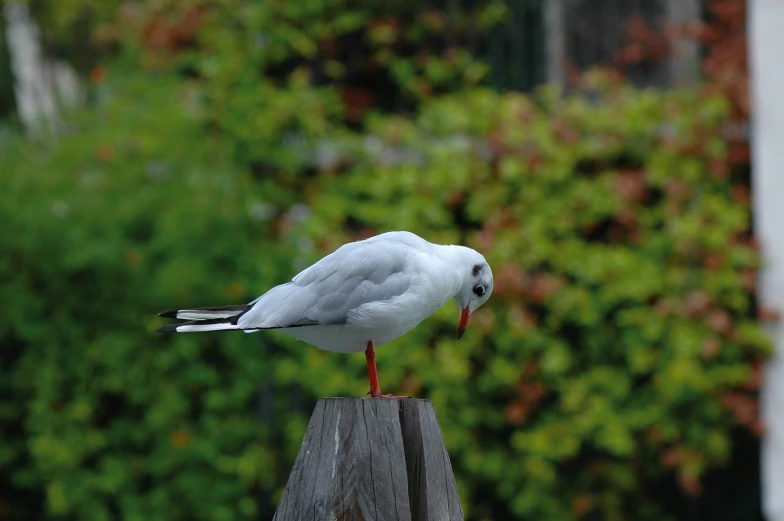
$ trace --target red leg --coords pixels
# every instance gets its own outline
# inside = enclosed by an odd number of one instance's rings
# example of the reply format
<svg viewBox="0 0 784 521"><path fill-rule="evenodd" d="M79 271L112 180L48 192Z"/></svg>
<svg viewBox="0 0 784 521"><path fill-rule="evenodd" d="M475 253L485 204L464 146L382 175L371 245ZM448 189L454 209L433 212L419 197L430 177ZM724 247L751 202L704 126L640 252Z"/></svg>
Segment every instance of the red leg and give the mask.
<svg viewBox="0 0 784 521"><path fill-rule="evenodd" d="M373 343L372 341L368 341L365 352L368 368L368 375L370 383L370 388L369 393L372 398L400 398L393 395L385 395L381 394L377 370L375 362L375 353Z"/></svg>
<svg viewBox="0 0 784 521"><path fill-rule="evenodd" d="M380 386L378 380L378 376L375 361L375 353L373 343L372 341L368 341L365 353L368 369L368 374L370 385L369 393L371 397L376 398L381 396Z"/></svg>

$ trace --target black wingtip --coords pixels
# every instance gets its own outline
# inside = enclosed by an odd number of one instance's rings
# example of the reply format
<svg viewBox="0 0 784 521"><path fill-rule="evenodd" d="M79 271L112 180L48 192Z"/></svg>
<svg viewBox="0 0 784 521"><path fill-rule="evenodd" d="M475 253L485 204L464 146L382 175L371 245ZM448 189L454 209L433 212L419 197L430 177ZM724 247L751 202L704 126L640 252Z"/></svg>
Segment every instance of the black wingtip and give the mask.
<svg viewBox="0 0 784 521"><path fill-rule="evenodd" d="M159 314L160 317L171 318L177 318L177 316L178 310L171 310L160 313Z"/></svg>
<svg viewBox="0 0 784 521"><path fill-rule="evenodd" d="M183 324L168 324L170 325L163 326L156 330L156 332L161 333L166 333L177 332L177 327Z"/></svg>

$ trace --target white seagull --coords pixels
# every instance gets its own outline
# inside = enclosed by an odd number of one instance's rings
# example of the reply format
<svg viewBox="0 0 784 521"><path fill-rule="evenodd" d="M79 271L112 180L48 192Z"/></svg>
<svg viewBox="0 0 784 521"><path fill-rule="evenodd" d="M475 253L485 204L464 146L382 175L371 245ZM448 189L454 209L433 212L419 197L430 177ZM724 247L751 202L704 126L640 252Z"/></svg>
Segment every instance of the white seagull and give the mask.
<svg viewBox="0 0 784 521"><path fill-rule="evenodd" d="M265 330L280 331L324 350L346 353L366 352L371 397L392 397L381 394L376 369L374 348L404 335L452 298L458 303L460 314L457 337L463 336L470 315L488 299L493 289L493 274L484 257L472 248L456 245L439 245L431 243L410 232L394 231L344 245L295 276L292 281L274 287L247 305L173 310L159 315L187 321L161 327L158 332L193 332L235 330L250 332Z"/></svg>

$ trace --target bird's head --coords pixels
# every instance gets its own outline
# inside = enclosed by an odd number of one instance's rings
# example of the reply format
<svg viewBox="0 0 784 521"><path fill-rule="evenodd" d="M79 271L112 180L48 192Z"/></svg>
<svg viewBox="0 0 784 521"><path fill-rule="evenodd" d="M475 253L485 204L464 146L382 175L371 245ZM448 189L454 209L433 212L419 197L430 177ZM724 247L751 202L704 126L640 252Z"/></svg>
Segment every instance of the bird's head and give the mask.
<svg viewBox="0 0 784 521"><path fill-rule="evenodd" d="M461 338L467 326L470 315L478 308L487 301L493 290L493 275L489 265L483 256L474 250L465 247L465 258L468 262L463 263L462 271L463 283L460 290L454 298L460 309L460 317L457 338Z"/></svg>

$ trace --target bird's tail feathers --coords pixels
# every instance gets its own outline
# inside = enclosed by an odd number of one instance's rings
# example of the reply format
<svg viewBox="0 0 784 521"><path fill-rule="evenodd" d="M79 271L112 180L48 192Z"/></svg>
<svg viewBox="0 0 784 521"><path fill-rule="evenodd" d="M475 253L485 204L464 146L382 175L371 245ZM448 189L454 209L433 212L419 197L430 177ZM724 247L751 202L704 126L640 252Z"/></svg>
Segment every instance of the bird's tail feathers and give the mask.
<svg viewBox="0 0 784 521"><path fill-rule="evenodd" d="M159 328L157 332L198 332L232 330L242 330L237 325L238 318L252 307L248 305L235 305L229 306L173 310L160 313L162 317L182 319L187 321L176 324L172 324Z"/></svg>
<svg viewBox="0 0 784 521"><path fill-rule="evenodd" d="M190 309L172 310L158 314L162 317L173 318L184 320L199 320L223 318L230 318L237 317L250 309L251 306L247 304L236 305L217 307L194 308Z"/></svg>

